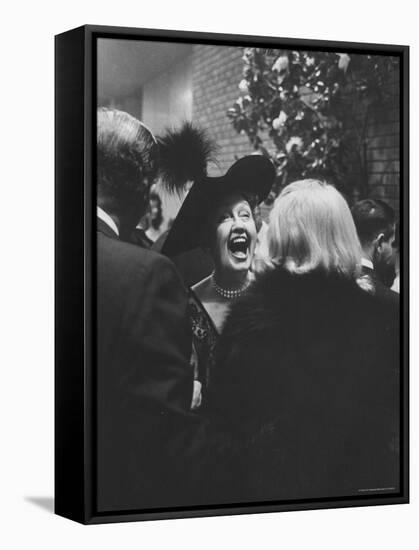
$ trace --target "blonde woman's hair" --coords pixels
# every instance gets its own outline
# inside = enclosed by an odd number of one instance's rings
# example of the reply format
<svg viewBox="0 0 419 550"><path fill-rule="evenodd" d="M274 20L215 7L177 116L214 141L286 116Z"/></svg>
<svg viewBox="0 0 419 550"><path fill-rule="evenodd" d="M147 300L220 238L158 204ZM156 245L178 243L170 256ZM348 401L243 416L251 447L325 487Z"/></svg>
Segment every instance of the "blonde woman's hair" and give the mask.
<svg viewBox="0 0 419 550"><path fill-rule="evenodd" d="M307 179L294 182L285 187L276 200L270 215L268 234L268 245L272 264L282 266L291 273L302 274L321 269L327 272L336 272L348 277L357 279L360 272L361 258L361 247L349 206L341 194L332 185L313 179Z"/></svg>

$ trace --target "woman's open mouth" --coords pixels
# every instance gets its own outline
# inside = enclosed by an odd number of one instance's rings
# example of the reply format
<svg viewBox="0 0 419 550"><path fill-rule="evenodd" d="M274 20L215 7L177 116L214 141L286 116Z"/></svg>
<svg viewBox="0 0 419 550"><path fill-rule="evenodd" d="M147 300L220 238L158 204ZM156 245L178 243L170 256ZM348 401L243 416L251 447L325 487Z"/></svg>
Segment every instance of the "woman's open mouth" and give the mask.
<svg viewBox="0 0 419 550"><path fill-rule="evenodd" d="M247 234L243 234L238 235L234 235L229 239L227 247L231 255L235 258L239 260L246 260L248 256L249 250L249 246L250 242Z"/></svg>

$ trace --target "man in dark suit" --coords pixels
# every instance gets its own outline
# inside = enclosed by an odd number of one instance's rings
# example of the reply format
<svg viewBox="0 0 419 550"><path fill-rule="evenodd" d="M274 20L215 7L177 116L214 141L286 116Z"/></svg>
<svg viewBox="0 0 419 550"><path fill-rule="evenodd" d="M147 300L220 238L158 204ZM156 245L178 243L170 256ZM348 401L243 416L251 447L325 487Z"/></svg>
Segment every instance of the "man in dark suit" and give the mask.
<svg viewBox="0 0 419 550"><path fill-rule="evenodd" d="M147 509L190 503L187 476L195 418L189 413L193 391L193 372L189 364L191 336L187 312L187 293L172 263L160 254L123 241L134 230L148 203L148 191L154 177L156 145L153 135L142 123L126 113L109 109L99 109L97 123L97 425L97 501L99 511Z"/></svg>
<svg viewBox="0 0 419 550"><path fill-rule="evenodd" d="M352 213L363 251L362 265L363 273L369 276L373 281L377 297L383 301L398 304L398 295L390 289L395 277L395 252L393 246L395 235L395 211L383 201L378 199L366 199L358 202L352 207Z"/></svg>

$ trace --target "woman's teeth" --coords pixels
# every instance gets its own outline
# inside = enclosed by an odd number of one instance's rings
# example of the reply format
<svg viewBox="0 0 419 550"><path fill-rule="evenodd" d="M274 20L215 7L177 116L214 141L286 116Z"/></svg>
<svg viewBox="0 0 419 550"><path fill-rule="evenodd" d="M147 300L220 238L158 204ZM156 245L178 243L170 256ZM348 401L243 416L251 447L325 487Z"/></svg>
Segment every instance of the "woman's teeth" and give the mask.
<svg viewBox="0 0 419 550"><path fill-rule="evenodd" d="M246 236L237 236L232 238L229 242L229 249L233 256L239 259L244 259L247 257L248 247L248 240Z"/></svg>

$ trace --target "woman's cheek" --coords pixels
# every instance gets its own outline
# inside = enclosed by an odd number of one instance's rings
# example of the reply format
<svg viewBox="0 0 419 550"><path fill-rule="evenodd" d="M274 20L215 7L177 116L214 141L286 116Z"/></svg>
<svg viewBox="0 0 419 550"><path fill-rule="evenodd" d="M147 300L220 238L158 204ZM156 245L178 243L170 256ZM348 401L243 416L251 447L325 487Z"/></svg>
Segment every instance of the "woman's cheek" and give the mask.
<svg viewBox="0 0 419 550"><path fill-rule="evenodd" d="M254 222L253 221L251 225L249 228L249 234L251 238L251 252L253 253L255 249L257 240L257 233L256 226Z"/></svg>
<svg viewBox="0 0 419 550"><path fill-rule="evenodd" d="M217 227L213 253L215 257L219 259L224 264L227 256L226 250L226 246L228 237L228 230L225 226L228 224L222 223Z"/></svg>

